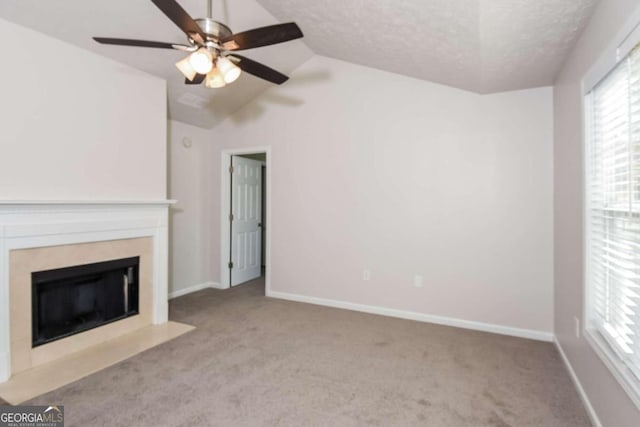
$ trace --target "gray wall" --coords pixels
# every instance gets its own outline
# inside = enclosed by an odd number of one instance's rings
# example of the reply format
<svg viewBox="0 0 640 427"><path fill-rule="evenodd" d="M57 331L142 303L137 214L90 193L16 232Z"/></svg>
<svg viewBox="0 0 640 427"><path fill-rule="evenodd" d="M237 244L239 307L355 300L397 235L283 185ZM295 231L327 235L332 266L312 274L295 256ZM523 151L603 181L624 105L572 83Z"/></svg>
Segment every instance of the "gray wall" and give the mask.
<svg viewBox="0 0 640 427"><path fill-rule="evenodd" d="M638 4L638 0L607 0L601 1L588 27L583 34L577 46L565 64L554 88L554 176L554 235L555 333L590 401L603 425L619 427L640 425L640 413L621 387L584 338L576 338L575 332L574 317L582 318L584 299L583 270L583 230L582 213L583 165L582 136L583 132L581 80L615 36Z"/></svg>
<svg viewBox="0 0 640 427"><path fill-rule="evenodd" d="M414 313L501 332L551 339L553 327L552 180L553 121L551 87L487 95L476 94L324 57L316 56L294 72L288 84L272 88L212 131L222 145L212 156L212 163L220 164L220 148L270 146L271 212L271 291L301 297L312 297ZM414 286L414 275L422 275L423 287ZM288 104L270 102L273 98L293 100ZM308 81L308 76L326 75L322 80ZM371 271L370 281L363 281L364 269Z"/></svg>
<svg viewBox="0 0 640 427"><path fill-rule="evenodd" d="M166 198L167 155L166 150L166 81L34 31L0 19L0 40L9 41L3 44L3 52L16 66L3 66L0 84L0 200L157 200ZM38 49L24 49L35 45Z"/></svg>

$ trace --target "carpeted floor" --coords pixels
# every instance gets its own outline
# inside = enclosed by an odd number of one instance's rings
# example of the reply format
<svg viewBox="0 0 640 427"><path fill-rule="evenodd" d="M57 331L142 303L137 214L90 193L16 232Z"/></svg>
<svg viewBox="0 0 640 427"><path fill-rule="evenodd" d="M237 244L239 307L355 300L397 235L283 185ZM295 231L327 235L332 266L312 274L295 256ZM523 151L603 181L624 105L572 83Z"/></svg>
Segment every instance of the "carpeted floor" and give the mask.
<svg viewBox="0 0 640 427"><path fill-rule="evenodd" d="M170 306L170 319L197 326L195 331L65 387L33 400L31 404L64 404L67 426L498 426L588 426L589 422L578 396L557 352L552 344L266 298L262 281L257 281L228 291L206 290L172 300Z"/></svg>

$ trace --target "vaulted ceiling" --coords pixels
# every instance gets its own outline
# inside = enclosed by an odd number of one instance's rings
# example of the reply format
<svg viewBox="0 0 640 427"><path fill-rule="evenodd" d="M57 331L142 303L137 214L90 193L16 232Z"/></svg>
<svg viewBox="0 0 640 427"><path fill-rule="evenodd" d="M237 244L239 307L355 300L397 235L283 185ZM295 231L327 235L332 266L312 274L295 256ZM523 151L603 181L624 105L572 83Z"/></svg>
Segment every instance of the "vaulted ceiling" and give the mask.
<svg viewBox="0 0 640 427"><path fill-rule="evenodd" d="M167 80L169 109L171 118L205 128L212 127L269 88L272 84L245 73L233 84L220 89L208 89L203 86L187 86L175 63L186 56L184 52L161 49L138 48L101 45L92 40L92 36L128 38L181 43L187 43L184 34L149 0L102 0L98 1L76 0L0 0L0 16L6 19L111 58ZM213 18L224 23L235 32L278 23L276 19L254 0L213 0ZM288 74L311 57L314 53L301 41L297 40L283 44L245 51L241 54L284 73ZM177 0L194 19L207 16L207 0ZM182 103L186 99L191 102Z"/></svg>
<svg viewBox="0 0 640 427"><path fill-rule="evenodd" d="M351 62L481 93L488 93L551 85L565 58L573 46L592 13L597 0L326 0L313 2L306 0L257 0L280 20L295 20L305 30L305 42L315 53Z"/></svg>
<svg viewBox="0 0 640 427"><path fill-rule="evenodd" d="M305 33L303 40L247 51L245 55L288 74L308 59L315 53L480 93L487 93L551 85L564 60L587 22L598 0L322 0L313 2L306 0L213 0L214 18L229 25L236 32L279 22L296 21ZM0 8L1 17L114 59L166 79L168 83L169 111L172 118L206 128L212 127L267 89L270 84L245 73L237 82L222 89L211 90L201 86L185 86L181 75L173 65L185 55L177 51L99 45L91 40L92 36L131 38L184 43L184 35L148 0L105 0L101 1L71 0L44 1L40 0L1 0ZM177 0L195 18L206 16L206 0ZM190 94L198 107L182 102Z"/></svg>

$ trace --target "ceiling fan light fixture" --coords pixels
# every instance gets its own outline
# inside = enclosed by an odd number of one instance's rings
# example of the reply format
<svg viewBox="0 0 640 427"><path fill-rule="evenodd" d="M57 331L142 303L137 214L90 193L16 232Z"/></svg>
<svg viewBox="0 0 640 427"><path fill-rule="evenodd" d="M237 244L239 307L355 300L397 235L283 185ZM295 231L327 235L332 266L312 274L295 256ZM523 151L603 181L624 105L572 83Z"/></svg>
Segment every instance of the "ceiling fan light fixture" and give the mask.
<svg viewBox="0 0 640 427"><path fill-rule="evenodd" d="M222 23L213 20L210 12L206 18L194 20L176 0L152 0L153 4L187 36L190 44L181 44L144 40L103 37L92 37L99 44L178 50L191 53L188 57L175 64L186 78L185 84L196 85L207 80L207 76L216 66L217 70L209 79L208 87L221 87L220 76L226 85L238 79L242 71L275 84L282 84L288 80L287 76L267 66L232 52L274 45L305 37L300 28L293 22L265 26L237 33L233 33L229 27ZM211 10L211 0L207 0L209 13Z"/></svg>
<svg viewBox="0 0 640 427"><path fill-rule="evenodd" d="M208 88L220 88L226 86L226 83L223 75L220 71L218 66L210 71L207 75L205 79L205 86Z"/></svg>
<svg viewBox="0 0 640 427"><path fill-rule="evenodd" d="M213 67L213 57L211 53L205 48L201 48L189 55L189 60L190 64L197 73L202 74L206 74L210 72Z"/></svg>
<svg viewBox="0 0 640 427"><path fill-rule="evenodd" d="M190 59L190 55L182 60L176 63L176 66L180 71L189 81L193 81L193 80L197 73L193 66L191 64Z"/></svg>
<svg viewBox="0 0 640 427"><path fill-rule="evenodd" d="M226 57L220 56L217 60L217 69L219 69L223 76L224 80L227 84L231 83L238 79L241 73L241 69L228 59Z"/></svg>

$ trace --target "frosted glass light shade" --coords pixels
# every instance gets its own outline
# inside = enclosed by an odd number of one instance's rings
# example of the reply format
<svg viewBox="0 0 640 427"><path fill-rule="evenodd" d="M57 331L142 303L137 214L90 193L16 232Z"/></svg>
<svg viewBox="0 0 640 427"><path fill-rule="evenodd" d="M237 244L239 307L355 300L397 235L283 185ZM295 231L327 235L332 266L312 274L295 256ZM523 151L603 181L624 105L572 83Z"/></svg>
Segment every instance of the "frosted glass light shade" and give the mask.
<svg viewBox="0 0 640 427"><path fill-rule="evenodd" d="M205 86L209 88L220 88L226 86L226 83L223 76L218 67L216 67L208 73L205 79Z"/></svg>
<svg viewBox="0 0 640 427"><path fill-rule="evenodd" d="M192 66L190 62L190 57L187 57L182 60L176 63L176 66L181 72L189 81L193 80L197 73L195 69Z"/></svg>
<svg viewBox="0 0 640 427"><path fill-rule="evenodd" d="M241 69L234 64L228 59L225 57L220 56L217 60L217 67L220 71L224 77L225 82L228 84L233 82L239 77L241 73Z"/></svg>
<svg viewBox="0 0 640 427"><path fill-rule="evenodd" d="M189 56L189 61L191 65L196 72L200 74L207 74L213 67L213 59L212 55L208 50L204 48L200 48Z"/></svg>

